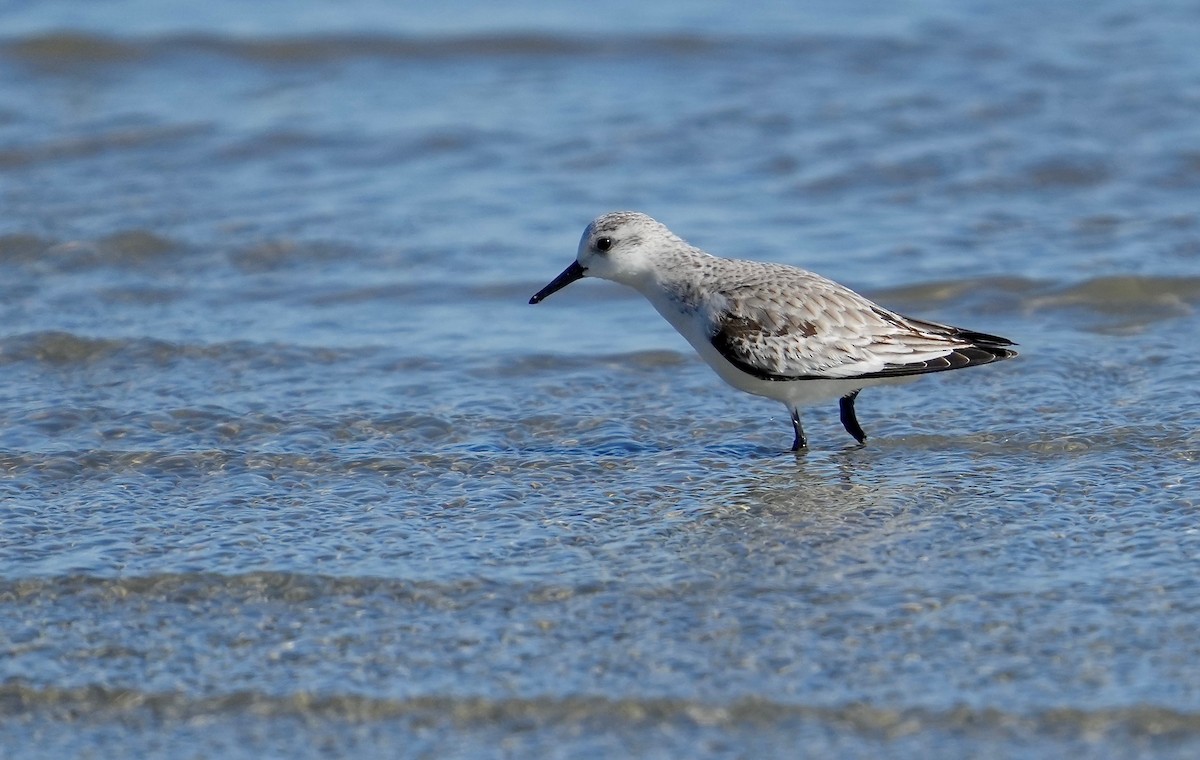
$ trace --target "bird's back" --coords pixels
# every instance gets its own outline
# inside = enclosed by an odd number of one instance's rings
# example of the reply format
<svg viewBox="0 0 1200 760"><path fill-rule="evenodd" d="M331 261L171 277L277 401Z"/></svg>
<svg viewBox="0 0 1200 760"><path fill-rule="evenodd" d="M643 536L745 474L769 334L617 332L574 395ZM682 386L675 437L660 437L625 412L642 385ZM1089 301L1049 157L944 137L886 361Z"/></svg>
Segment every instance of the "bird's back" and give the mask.
<svg viewBox="0 0 1200 760"><path fill-rule="evenodd" d="M851 290L815 273L781 264L721 258L688 252L661 281L671 298L704 322L708 338L721 355L741 370L762 379L785 380L895 377L961 368L1005 359L1017 355L1006 338L923 320L908 318L874 303Z"/></svg>

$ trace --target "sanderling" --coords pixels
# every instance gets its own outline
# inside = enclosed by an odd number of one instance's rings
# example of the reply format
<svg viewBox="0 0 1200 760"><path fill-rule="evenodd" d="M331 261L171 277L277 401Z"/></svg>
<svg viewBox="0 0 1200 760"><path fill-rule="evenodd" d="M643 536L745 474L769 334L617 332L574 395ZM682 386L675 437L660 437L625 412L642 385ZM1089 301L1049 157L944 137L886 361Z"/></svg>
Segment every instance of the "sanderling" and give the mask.
<svg viewBox="0 0 1200 760"><path fill-rule="evenodd" d="M627 285L641 293L727 383L745 392L781 401L789 410L795 434L793 452L807 446L798 407L835 396L840 399L840 419L847 432L861 444L867 438L856 418L854 402L863 387L899 382L916 375L984 364L1017 356L1006 338L901 316L828 279L793 266L716 257L690 245L653 218L637 212L615 212L598 217L585 228L574 262L528 301L533 305L582 277L597 277Z"/></svg>

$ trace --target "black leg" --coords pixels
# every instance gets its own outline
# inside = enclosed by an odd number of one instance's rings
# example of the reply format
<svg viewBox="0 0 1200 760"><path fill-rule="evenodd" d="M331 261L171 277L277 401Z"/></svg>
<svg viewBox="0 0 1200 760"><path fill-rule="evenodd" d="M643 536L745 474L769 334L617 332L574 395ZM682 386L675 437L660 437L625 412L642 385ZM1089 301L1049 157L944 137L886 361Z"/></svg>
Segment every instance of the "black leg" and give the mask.
<svg viewBox="0 0 1200 760"><path fill-rule="evenodd" d="M854 406L854 401L861 390L855 390L840 399L839 403L840 407L840 418L843 425L847 432L851 435L861 444L865 442L866 436L857 419Z"/></svg>
<svg viewBox="0 0 1200 760"><path fill-rule="evenodd" d="M804 434L798 409L794 407L790 407L791 419L795 433L795 437L791 451L799 451L807 446L806 438Z"/></svg>

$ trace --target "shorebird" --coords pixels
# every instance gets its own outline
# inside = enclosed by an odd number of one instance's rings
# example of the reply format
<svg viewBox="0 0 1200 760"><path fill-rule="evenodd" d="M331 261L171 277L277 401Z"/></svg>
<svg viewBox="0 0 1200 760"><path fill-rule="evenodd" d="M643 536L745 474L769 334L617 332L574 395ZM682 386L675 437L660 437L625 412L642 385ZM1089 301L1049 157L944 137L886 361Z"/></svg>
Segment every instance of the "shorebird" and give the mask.
<svg viewBox="0 0 1200 760"><path fill-rule="evenodd" d="M839 398L841 423L861 445L867 437L856 417L855 401L862 388L905 381L917 375L991 363L1016 356L1012 341L998 336L903 316L880 306L845 287L809 271L782 264L721 258L692 246L650 216L635 212L614 212L597 217L584 230L574 262L528 301L534 305L580 278L597 277L626 285L640 292L726 382L739 390L785 403L794 429L793 452L807 447L799 407L822 399Z"/></svg>

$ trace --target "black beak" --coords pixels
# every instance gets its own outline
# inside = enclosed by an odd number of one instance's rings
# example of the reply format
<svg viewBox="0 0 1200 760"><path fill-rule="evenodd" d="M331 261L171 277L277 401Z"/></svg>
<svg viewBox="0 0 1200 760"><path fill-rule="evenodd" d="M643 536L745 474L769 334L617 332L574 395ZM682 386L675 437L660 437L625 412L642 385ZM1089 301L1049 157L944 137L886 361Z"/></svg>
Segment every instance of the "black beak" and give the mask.
<svg viewBox="0 0 1200 760"><path fill-rule="evenodd" d="M552 281L533 296L528 303L532 304L537 304L547 297L577 280L585 276L585 270L576 262L571 263L565 270Z"/></svg>

